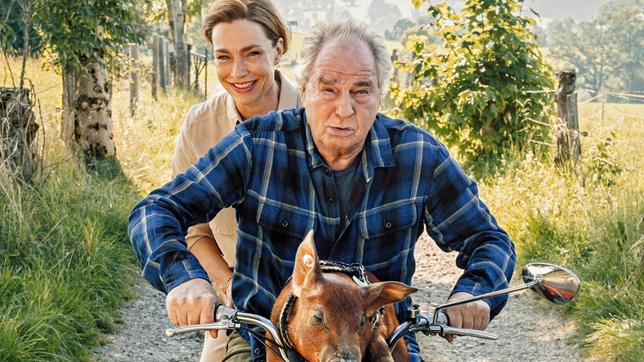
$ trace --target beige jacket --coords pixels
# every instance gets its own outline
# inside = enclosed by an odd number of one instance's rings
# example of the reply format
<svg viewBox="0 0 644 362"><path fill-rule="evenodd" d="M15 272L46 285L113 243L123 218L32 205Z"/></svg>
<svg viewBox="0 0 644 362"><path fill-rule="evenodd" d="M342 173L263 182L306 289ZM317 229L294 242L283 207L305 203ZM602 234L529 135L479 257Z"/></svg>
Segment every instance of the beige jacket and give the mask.
<svg viewBox="0 0 644 362"><path fill-rule="evenodd" d="M187 113L177 140L172 163L174 176L185 171L212 147L228 134L232 132L236 124L243 121L237 110L232 96L226 92L222 90L206 101L192 106ZM189 228L186 237L186 241L189 249L200 237L208 237L216 241L228 266L235 267L235 251L237 236L237 226L234 208L226 208L219 212L214 219L207 224L200 224ZM276 78L281 79L278 109L301 107L296 87L285 77L276 71Z"/></svg>

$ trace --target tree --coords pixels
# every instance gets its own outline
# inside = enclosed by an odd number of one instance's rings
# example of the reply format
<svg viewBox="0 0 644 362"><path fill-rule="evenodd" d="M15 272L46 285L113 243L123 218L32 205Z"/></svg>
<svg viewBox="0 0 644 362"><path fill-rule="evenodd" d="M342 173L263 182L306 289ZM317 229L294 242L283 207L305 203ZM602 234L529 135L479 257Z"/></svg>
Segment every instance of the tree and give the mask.
<svg viewBox="0 0 644 362"><path fill-rule="evenodd" d="M512 147L521 149L527 145L530 139L541 141L547 138L549 133L547 128L531 120L543 120L548 112L551 102L547 94L534 92L553 88L552 70L545 64L534 35L528 28L536 23L533 18L517 14L523 1L508 0L496 1L466 1L459 15L446 3L428 6L428 12L435 19L429 28L441 39L438 45L429 44L424 36L411 36L406 48L413 54L410 60L397 62L397 69L411 73L411 86L406 88L393 81L391 87L391 95L399 113L407 119L427 128L452 146L457 146L466 166L476 172L475 166L492 165ZM414 0L417 7L426 1Z"/></svg>
<svg viewBox="0 0 644 362"><path fill-rule="evenodd" d="M595 90L599 90L605 87L609 78L617 65L617 60L614 56L617 50L610 34L609 30L609 26L606 18L600 18L594 20L581 22L576 29L568 33L555 38L551 51L552 57L560 60L576 68L579 80L578 84Z"/></svg>
<svg viewBox="0 0 644 362"><path fill-rule="evenodd" d="M631 6L616 11L610 15L609 26L611 30L611 34L617 48L617 52L616 56L617 60L616 75L619 80L616 86L620 89L637 92L644 91L644 8Z"/></svg>
<svg viewBox="0 0 644 362"><path fill-rule="evenodd" d="M397 5L385 2L384 0L372 0L367 10L370 24L375 29L382 35L386 29L392 29L397 19L401 18L401 14Z"/></svg>
<svg viewBox="0 0 644 362"><path fill-rule="evenodd" d="M112 138L111 103L112 89L107 67L118 68L122 63L120 53L123 46L130 42L141 42L143 33L142 24L138 14L142 2L135 0L100 0L88 1L66 0L38 0L35 6L34 25L42 38L45 55L49 64L62 73L63 87L63 112L62 139L69 145L79 149L89 162L116 154Z"/></svg>
<svg viewBox="0 0 644 362"><path fill-rule="evenodd" d="M186 18L186 12L188 5L188 0L166 0L168 17L176 61L175 76L175 84L183 88L188 88L188 83L189 73L187 48L184 36L185 32ZM197 2L201 5L201 0Z"/></svg>
<svg viewBox="0 0 644 362"><path fill-rule="evenodd" d="M589 21L582 22L567 32L555 37L551 50L552 57L573 66L578 70L580 85L596 90L604 88L616 88L629 91L639 91L644 90L644 59L643 55L644 41L644 8L638 0L610 2L601 7L599 16Z"/></svg>
<svg viewBox="0 0 644 362"><path fill-rule="evenodd" d="M31 55L40 47L39 41L40 41L39 37L33 35L32 29L26 29L24 19L24 12L22 8L20 0L8 0L0 2L0 45L3 49L22 50L24 46L24 37L25 33L29 34L31 31L31 36L28 36L28 43Z"/></svg>
<svg viewBox="0 0 644 362"><path fill-rule="evenodd" d="M547 46L551 46L557 37L563 36L572 32L578 26L573 19L569 17L561 19L554 19L547 24L545 31L545 42Z"/></svg>
<svg viewBox="0 0 644 362"><path fill-rule="evenodd" d="M406 30L412 28L415 24L413 21L407 18L402 18L397 21L394 25L392 31L385 31L385 38L389 40L398 40L402 37Z"/></svg>

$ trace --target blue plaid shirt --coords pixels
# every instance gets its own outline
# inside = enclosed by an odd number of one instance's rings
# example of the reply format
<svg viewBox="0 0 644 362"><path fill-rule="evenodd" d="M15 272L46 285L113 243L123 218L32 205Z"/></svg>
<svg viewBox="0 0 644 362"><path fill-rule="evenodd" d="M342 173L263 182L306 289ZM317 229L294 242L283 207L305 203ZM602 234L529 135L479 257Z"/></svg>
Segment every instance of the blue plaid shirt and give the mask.
<svg viewBox="0 0 644 362"><path fill-rule="evenodd" d="M189 226L211 220L222 208L232 206L236 208L238 225L237 262L232 284L235 305L241 310L268 317L276 297L293 271L296 249L309 229L314 229L316 246L322 259L361 263L381 280L395 280L410 284L415 270L414 247L424 228L441 249L447 252L458 251L457 265L465 270L452 292L466 292L476 295L507 287L515 264L514 245L479 198L476 185L449 155L445 147L425 131L409 123L378 115L367 137L360 161L361 182L357 183L350 202L351 218L342 225L333 174L315 147L303 109L292 109L253 118L240 125L186 172L152 193L135 206L130 217L129 233L143 268L143 274L157 289L167 292L191 278L209 279L196 258L187 250L184 237ZM499 312L507 300L505 295L489 300L492 317ZM403 320L411 297L396 305L399 319ZM411 344L410 351L417 352L417 346Z"/></svg>

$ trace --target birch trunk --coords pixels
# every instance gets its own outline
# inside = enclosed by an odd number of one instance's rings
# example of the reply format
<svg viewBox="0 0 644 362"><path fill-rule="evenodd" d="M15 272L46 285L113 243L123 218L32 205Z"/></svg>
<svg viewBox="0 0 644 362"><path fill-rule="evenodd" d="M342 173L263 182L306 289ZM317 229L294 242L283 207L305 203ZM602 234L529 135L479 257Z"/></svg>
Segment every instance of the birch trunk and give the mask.
<svg viewBox="0 0 644 362"><path fill-rule="evenodd" d="M185 15L181 0L171 0L172 9L171 12L173 29L173 37L176 63L175 80L175 84L180 86L181 88L188 89L188 57L185 40L184 39L184 33Z"/></svg>
<svg viewBox="0 0 644 362"><path fill-rule="evenodd" d="M62 135L63 139L67 145L82 152L86 161L103 158L115 155L115 149L113 141L111 113L111 85L105 67L99 63L87 63L79 73L71 70L63 72L63 106L64 104Z"/></svg>

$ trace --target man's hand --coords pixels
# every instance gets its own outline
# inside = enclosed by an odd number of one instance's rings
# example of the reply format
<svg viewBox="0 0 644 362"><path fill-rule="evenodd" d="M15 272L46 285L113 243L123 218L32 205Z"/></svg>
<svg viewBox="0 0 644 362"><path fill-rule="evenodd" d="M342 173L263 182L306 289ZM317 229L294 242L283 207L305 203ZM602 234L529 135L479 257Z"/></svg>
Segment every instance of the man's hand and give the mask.
<svg viewBox="0 0 644 362"><path fill-rule="evenodd" d="M481 330L485 330L489 323L490 319L490 309L488 304L482 300L472 302L447 308L445 311L449 318L450 326L458 328L463 328ZM474 297L471 294L463 292L457 292L448 299L448 302ZM445 337L450 343L454 340L454 335L446 335Z"/></svg>
<svg viewBox="0 0 644 362"><path fill-rule="evenodd" d="M194 324L214 323L214 308L217 302L217 297L210 283L203 279L190 279L170 291L166 298L166 309L171 323L182 326ZM217 338L217 330L211 330L210 333L213 338Z"/></svg>

